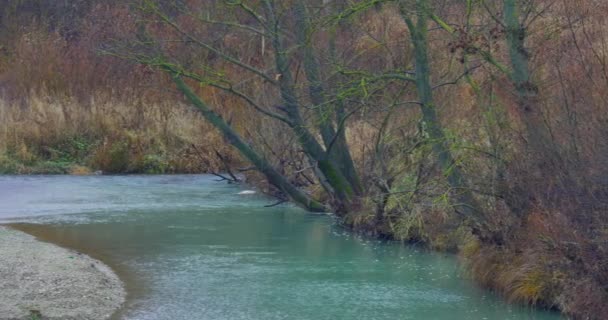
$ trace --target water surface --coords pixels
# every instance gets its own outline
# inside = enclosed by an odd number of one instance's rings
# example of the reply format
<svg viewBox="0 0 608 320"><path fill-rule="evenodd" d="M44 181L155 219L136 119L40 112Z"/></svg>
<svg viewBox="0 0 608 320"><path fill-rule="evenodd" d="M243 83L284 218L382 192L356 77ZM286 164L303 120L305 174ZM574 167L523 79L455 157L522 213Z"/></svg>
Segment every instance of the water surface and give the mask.
<svg viewBox="0 0 608 320"><path fill-rule="evenodd" d="M560 319L557 314L507 304L463 278L454 257L400 245L355 237L337 227L330 216L312 215L289 205L266 208L273 200L259 196L238 196L239 186L215 182L212 176L112 176L76 177L63 176L0 177L0 220L7 222L26 222L20 228L57 243L83 251L103 260L115 268L127 282L130 293L130 300L115 318L120 319L214 320L335 319L472 319L530 319L539 320Z"/></svg>

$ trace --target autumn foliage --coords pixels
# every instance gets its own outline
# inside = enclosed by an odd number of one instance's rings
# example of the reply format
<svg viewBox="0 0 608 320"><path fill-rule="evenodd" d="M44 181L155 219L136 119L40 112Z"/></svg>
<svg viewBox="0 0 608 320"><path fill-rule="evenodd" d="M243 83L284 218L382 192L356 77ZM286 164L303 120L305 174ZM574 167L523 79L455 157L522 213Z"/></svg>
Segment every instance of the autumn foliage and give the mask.
<svg viewBox="0 0 608 320"><path fill-rule="evenodd" d="M511 63L501 0L468 7L469 1L430 1L443 26L436 20L429 23L429 56L437 114L452 153L484 215L484 237L471 233L454 212L453 193L437 161L422 122L414 83L394 80L373 81L381 74L410 74L415 62L407 26L393 3L364 6L367 1L338 1L337 14L320 13L310 40L319 58L323 80L331 87L328 100L344 103L351 114L344 130L351 154L367 190L341 219L344 224L374 236L423 243L435 249L458 252L471 277L513 301L559 309L575 319L600 319L608 313L608 146L608 27L604 22L608 5L594 0L562 1L537 0L526 18L525 43L531 78L517 89L507 69ZM212 80L228 82L274 111L281 112L280 96L267 81L256 79L210 50L201 49L163 23L154 20L142 26L137 5L112 1L76 1L69 10L54 1L10 1L0 12L0 173L70 172L81 173L98 170L119 173L222 172L227 158L234 169L249 165L176 90L170 76L138 56L120 56L120 45L140 42L144 36L167 40L161 46L173 59ZM201 81L187 81L249 144L253 145L298 188L323 201L331 202L287 126L255 111L242 98ZM176 11L163 7L187 33L256 68L264 68L274 58L268 38L251 35L250 30L201 21L202 16ZM191 8L205 9L210 20L226 17L248 27L256 25L252 18L219 1L186 1ZM542 147L532 145L526 104L522 104L518 89L534 93L533 104L548 138ZM311 106L302 54L294 53L288 66L294 73L298 98ZM260 174L247 170L252 182L273 195L278 193ZM316 126L313 107L302 114L311 127ZM294 31L294 25L286 17L283 28ZM268 69L268 76L277 79L282 76Z"/></svg>

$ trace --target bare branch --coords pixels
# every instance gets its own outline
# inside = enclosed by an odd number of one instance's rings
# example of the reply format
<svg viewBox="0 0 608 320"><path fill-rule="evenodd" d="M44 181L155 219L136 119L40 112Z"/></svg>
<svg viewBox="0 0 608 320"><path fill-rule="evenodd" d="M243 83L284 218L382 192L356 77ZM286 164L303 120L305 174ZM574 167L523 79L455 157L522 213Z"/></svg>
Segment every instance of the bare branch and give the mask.
<svg viewBox="0 0 608 320"><path fill-rule="evenodd" d="M458 83L461 79L471 74L470 73L470 72L480 67L482 65L476 65L478 66L471 67L467 69L460 75L455 79L451 81L442 83L434 86L431 88L434 90L442 87L448 85L454 85Z"/></svg>
<svg viewBox="0 0 608 320"><path fill-rule="evenodd" d="M267 75L262 71L254 67L244 63L235 58L200 40L189 33L185 31L174 21L165 14L159 10L157 6L149 4L149 9L165 23L173 28L177 32L184 36L194 43L216 54L225 60L231 63L257 75L261 77L268 82L276 85L276 81L271 77Z"/></svg>

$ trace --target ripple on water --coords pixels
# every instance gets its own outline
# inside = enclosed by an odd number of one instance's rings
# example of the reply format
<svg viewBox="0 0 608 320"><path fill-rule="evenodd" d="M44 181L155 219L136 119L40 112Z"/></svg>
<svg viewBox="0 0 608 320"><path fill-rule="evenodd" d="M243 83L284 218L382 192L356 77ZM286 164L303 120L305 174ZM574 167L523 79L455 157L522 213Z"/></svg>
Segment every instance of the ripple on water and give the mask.
<svg viewBox="0 0 608 320"><path fill-rule="evenodd" d="M326 216L309 215L291 206L264 208L271 200L258 195L239 196L239 186L217 183L209 176L104 176L100 177L0 177L0 219L42 224L49 239L101 256L112 264L135 272L129 284L136 289L121 318L133 320L196 319L204 320L347 319L371 319L546 320L558 319L557 315L508 305L462 279L454 258L392 243L375 241L355 236L333 225L333 219Z"/></svg>

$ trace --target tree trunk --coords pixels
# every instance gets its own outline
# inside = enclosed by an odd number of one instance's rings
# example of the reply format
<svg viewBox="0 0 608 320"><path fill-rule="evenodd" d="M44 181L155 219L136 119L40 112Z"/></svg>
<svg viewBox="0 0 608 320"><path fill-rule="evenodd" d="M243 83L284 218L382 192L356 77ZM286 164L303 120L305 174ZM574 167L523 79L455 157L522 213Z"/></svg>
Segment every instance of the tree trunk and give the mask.
<svg viewBox="0 0 608 320"><path fill-rule="evenodd" d="M518 109L521 118L526 128L526 133L527 142L533 157L535 175L542 179L542 172L553 173L553 170L559 170L560 156L554 145L552 138L544 118L538 99L538 88L532 80L529 68L529 54L525 46L526 30L520 21L519 9L516 0L504 0L503 7L504 23L506 27L506 37L509 50L511 69L510 78L516 90Z"/></svg>
<svg viewBox="0 0 608 320"><path fill-rule="evenodd" d="M349 210L353 194L353 187L332 158L328 156L326 152L313 135L308 129L299 111L299 103L296 97L293 85L293 77L289 68L289 63L285 53L285 49L282 44L278 23L274 10L274 5L271 0L265 0L267 9L269 24L273 29L269 31L272 35L272 44L274 49L275 63L278 74L279 89L282 98L285 104L284 108L288 117L292 123L292 127L305 153L315 161L320 171L325 176L317 178L326 180L333 189L332 191L340 202L337 209L338 214Z"/></svg>
<svg viewBox="0 0 608 320"><path fill-rule="evenodd" d="M431 141L433 151L437 157L438 163L444 174L451 189L451 196L456 212L462 215L467 223L476 233L485 232L483 225L485 220L479 207L466 183L461 170L455 162L451 152L444 132L438 118L433 98L432 88L430 80L430 67L428 59L427 38L427 25L429 18L429 10L427 0L416 0L417 20L415 24L408 15L407 9L401 3L401 14L409 29L414 50L415 62L415 81L420 101L420 106L422 114L423 126Z"/></svg>
<svg viewBox="0 0 608 320"><path fill-rule="evenodd" d="M297 204L302 206L310 211L317 212L324 212L328 210L320 203L312 199L294 186L270 164L246 143L242 140L238 133L217 114L206 105L189 87L177 73L172 76L177 87L197 109L201 112L205 119L221 132L224 138L232 145L260 171L265 175L269 182L287 195Z"/></svg>
<svg viewBox="0 0 608 320"><path fill-rule="evenodd" d="M347 145L343 128L337 128L341 131L337 133L332 121L332 111L325 97L325 91L321 79L319 64L309 38L310 26L309 18L303 0L298 0L295 5L296 29L298 43L302 49L305 74L307 78L309 86L309 95L317 116L317 123L326 150L329 154L330 158L335 162L352 187L354 192L359 195L362 193L363 189L352 159L348 145Z"/></svg>

